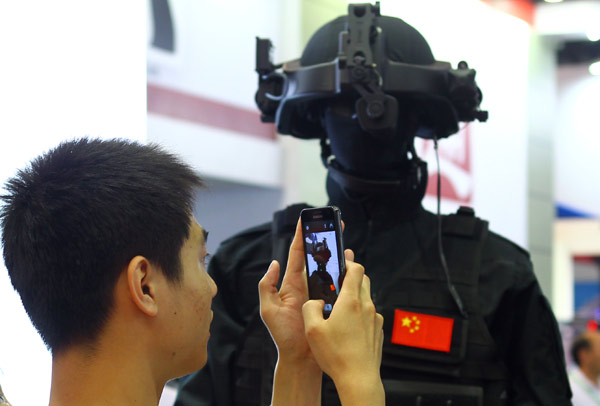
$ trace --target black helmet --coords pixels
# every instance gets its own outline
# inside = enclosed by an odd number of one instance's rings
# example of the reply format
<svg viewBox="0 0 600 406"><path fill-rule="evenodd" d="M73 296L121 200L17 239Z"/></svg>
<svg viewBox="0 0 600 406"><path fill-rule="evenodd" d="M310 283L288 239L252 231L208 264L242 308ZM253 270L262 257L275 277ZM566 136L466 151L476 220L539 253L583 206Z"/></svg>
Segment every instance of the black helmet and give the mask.
<svg viewBox="0 0 600 406"><path fill-rule="evenodd" d="M422 65L432 65L435 60L428 44L423 36L414 28L399 18L384 16L377 16L377 25L385 35L383 47L385 54L391 61ZM339 34L347 29L348 16L340 16L324 25L314 33L308 42L302 54L300 61L302 66L314 65L334 60L339 55Z"/></svg>
<svg viewBox="0 0 600 406"><path fill-rule="evenodd" d="M355 112L363 129L375 135L395 131L398 118L398 99L410 100L409 106L417 112L420 130L416 135L425 138L442 138L458 132L458 121L487 120L487 113L478 109L482 95L475 83L475 71L462 62L453 70L449 63L435 61L429 46L421 34L402 19L379 15L379 3L375 4L350 4L348 16L339 17L321 27L310 39L301 58L275 67L268 58L271 42L257 37L257 71L259 75L259 88L255 97L264 122L275 122L280 133L303 138L322 138L326 135L321 118L322 106L334 97L355 95Z"/></svg>

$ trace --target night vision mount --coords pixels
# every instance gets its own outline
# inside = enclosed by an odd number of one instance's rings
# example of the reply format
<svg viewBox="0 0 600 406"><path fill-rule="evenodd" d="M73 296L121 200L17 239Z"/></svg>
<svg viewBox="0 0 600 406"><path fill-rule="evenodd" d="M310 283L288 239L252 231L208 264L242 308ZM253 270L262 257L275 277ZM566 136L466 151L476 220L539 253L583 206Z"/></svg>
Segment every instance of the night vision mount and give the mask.
<svg viewBox="0 0 600 406"><path fill-rule="evenodd" d="M322 138L326 133L314 108L321 101L345 94L355 94L359 97L355 103L356 116L363 130L375 135L394 133L398 119L398 98L414 100L417 107L421 128L417 135L423 138L446 137L458 131L458 122L487 121L488 113L479 109L482 95L475 82L475 70L469 68L466 62L460 62L456 70L447 62L436 61L429 65L418 65L392 61L385 56L385 33L378 24L380 13L379 1L374 4L349 4L346 29L340 32L338 56L331 61L303 67L298 59L275 66L270 59L271 40L257 38L256 59L256 70L259 76L259 87L254 98L261 112L261 121L276 123L278 133L304 138Z"/></svg>

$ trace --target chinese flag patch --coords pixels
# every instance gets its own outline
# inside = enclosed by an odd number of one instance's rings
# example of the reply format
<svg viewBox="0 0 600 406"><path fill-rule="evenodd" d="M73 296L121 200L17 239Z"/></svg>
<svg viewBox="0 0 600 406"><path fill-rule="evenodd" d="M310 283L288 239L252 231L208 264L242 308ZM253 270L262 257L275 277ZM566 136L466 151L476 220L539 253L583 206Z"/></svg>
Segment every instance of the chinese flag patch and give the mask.
<svg viewBox="0 0 600 406"><path fill-rule="evenodd" d="M395 344L413 347L444 352L450 352L454 319L406 311L395 309L394 321L391 342Z"/></svg>

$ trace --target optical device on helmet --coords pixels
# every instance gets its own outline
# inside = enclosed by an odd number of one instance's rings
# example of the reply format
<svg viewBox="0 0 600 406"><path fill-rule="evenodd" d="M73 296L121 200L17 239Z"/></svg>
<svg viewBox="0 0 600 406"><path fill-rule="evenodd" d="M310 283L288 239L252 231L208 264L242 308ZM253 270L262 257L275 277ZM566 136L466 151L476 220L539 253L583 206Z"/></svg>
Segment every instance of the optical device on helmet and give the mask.
<svg viewBox="0 0 600 406"><path fill-rule="evenodd" d="M333 60L306 66L297 59L278 65L272 63L270 55L272 44L270 40L257 37L256 60L256 70L259 76L259 87L255 97L263 122L275 122L278 133L291 135L301 138L321 138L325 136L324 129L312 107L323 101L341 95L356 93L355 114L363 130L375 135L394 132L398 121L398 98L413 100L418 107L421 129L416 135L422 138L444 138L458 132L458 122L487 121L488 113L479 109L482 94L475 81L476 72L462 60L454 70L448 62L435 61L431 64L423 65L400 62L389 59L385 51L386 33L379 24L380 8L378 2L374 4L349 4L346 28L339 33L339 48L337 56Z"/></svg>

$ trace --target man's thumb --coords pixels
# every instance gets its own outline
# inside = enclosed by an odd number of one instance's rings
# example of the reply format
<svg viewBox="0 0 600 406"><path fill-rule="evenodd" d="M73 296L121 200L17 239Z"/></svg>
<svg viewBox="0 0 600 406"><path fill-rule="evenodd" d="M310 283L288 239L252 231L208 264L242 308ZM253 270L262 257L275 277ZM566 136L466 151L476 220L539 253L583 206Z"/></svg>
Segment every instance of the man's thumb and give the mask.
<svg viewBox="0 0 600 406"><path fill-rule="evenodd" d="M261 304L272 303L276 303L279 299L278 294L277 285L279 278L279 264L277 261L273 260L269 266L268 270L258 284L259 294Z"/></svg>
<svg viewBox="0 0 600 406"><path fill-rule="evenodd" d="M324 321L323 315L324 301L322 300L310 300L305 302L302 308L303 316L304 320L305 330L307 333L313 328L320 323Z"/></svg>

